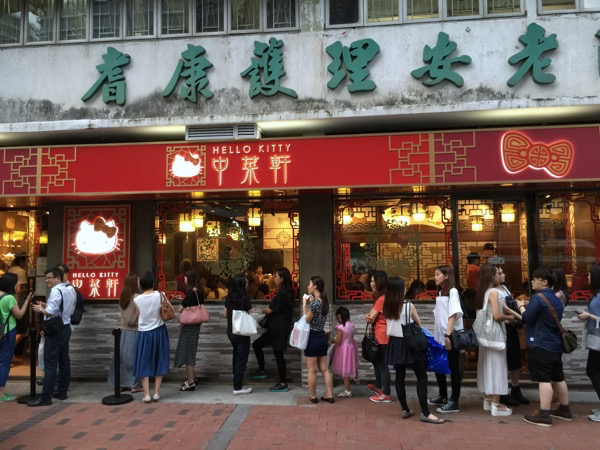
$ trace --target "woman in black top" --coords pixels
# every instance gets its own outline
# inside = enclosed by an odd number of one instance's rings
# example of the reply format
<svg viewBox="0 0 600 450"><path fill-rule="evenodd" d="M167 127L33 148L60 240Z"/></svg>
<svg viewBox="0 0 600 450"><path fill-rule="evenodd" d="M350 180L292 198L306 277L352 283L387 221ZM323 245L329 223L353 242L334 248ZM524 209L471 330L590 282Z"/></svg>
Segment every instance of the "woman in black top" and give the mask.
<svg viewBox="0 0 600 450"><path fill-rule="evenodd" d="M249 296L246 291L247 281L245 275L238 275L229 280L228 285L228 294L225 300L225 306L224 315L227 319L227 334L233 348L232 354L233 378L234 387L233 391L233 395L248 394L252 392L251 387L244 387L242 383L248 359L250 347L250 337L232 334L232 318L234 310L240 310L250 312L252 308Z"/></svg>
<svg viewBox="0 0 600 450"><path fill-rule="evenodd" d="M259 368L253 379L262 379L267 378L263 348L267 346L272 346L277 365L279 376L279 381L269 389L272 392L284 392L289 390L286 380L286 365L284 357L284 353L287 348L287 344L292 323L293 287L290 271L286 268L280 268L275 272L274 279L276 285L278 286L278 290L269 306L262 309L263 313L268 316L268 322L267 331L255 341L252 346L258 362Z"/></svg>
<svg viewBox="0 0 600 450"><path fill-rule="evenodd" d="M175 354L174 367L186 366L187 376L187 380L180 386L180 391L194 391L199 380L195 375L194 369L196 362L196 355L201 324L195 325L181 325L179 338ZM186 294L179 309L179 313L188 307L204 304L204 293L198 289L198 273L193 269L186 272L184 278L187 288Z"/></svg>

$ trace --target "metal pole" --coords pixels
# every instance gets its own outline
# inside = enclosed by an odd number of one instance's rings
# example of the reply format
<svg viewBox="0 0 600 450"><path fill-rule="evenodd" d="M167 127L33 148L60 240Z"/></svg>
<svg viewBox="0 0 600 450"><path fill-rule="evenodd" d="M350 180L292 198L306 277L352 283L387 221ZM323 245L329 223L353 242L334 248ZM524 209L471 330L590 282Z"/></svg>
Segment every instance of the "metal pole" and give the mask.
<svg viewBox="0 0 600 450"><path fill-rule="evenodd" d="M130 394L121 394L120 389L120 347L121 329L117 328L111 333L115 336L114 343L114 395L104 397L101 402L106 405L118 405L127 403L133 401L133 396Z"/></svg>

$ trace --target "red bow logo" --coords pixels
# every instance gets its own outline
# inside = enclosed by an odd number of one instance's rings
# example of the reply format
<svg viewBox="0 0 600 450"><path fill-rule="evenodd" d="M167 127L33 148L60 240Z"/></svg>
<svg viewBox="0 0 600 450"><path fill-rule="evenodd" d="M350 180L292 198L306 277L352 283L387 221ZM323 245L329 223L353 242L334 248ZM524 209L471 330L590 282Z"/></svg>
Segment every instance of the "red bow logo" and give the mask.
<svg viewBox="0 0 600 450"><path fill-rule="evenodd" d="M541 143L536 143L532 142L523 134L516 132L508 132L503 136L501 146L501 151L503 163L506 170L511 173L517 173L529 167L538 170L544 169L549 175L558 178L565 176L569 171L573 162L574 149L571 143L564 141L558 141L549 145Z"/></svg>
<svg viewBox="0 0 600 450"><path fill-rule="evenodd" d="M189 162L190 162L194 165L195 165L200 162L199 161L198 155L194 154L193 156L191 153L187 152L183 155L184 157L184 161Z"/></svg>
<svg viewBox="0 0 600 450"><path fill-rule="evenodd" d="M112 227L108 226L103 218L99 217L97 217L94 223L94 231L97 232L103 232L106 234L108 238L110 238L114 237L117 232L117 227Z"/></svg>

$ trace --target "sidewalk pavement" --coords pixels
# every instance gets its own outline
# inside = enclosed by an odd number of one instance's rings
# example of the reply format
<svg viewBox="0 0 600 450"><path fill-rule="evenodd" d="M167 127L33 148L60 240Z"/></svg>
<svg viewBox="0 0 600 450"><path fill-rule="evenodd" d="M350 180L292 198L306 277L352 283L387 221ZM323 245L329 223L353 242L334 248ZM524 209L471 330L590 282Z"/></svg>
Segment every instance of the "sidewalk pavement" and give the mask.
<svg viewBox="0 0 600 450"><path fill-rule="evenodd" d="M353 397L349 399L337 399L333 405L320 401L316 406L309 402L307 389L292 385L287 393L271 393L267 390L269 383L251 383L254 393L243 396L233 396L231 386L203 383L194 392L179 392L177 383L165 383L161 389L161 401L144 405L141 394L134 394L134 401L117 407L101 404L102 397L113 394L113 388L105 383L73 382L66 401L54 400L53 406L33 408L14 402L0 404L0 449L70 448L77 449L163 448L194 449L264 449L268 448L303 449L324 448L357 449L491 448L496 446L533 449L598 449L600 440L600 424L589 421L590 408L599 407L596 394L592 391L572 391L571 404L575 417L573 422L554 421L554 428L535 427L522 421L522 416L533 411L537 404L517 407L511 417L493 417L481 408L481 395L472 388L465 388L461 397L461 412L443 416L448 422L440 425L421 423L417 415L407 420L401 418L401 409L397 400L390 404L376 404L368 400L369 393L365 386L352 385ZM29 394L28 382L10 381L6 390L15 396ZM407 386L410 408L419 411L414 386ZM530 399L537 398L534 390L525 390Z"/></svg>

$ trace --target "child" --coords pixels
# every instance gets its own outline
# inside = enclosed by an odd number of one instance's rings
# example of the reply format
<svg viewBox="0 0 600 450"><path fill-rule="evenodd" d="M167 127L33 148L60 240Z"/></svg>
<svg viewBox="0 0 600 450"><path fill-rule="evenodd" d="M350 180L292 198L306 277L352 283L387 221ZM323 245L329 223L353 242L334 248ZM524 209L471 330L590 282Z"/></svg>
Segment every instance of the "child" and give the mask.
<svg viewBox="0 0 600 450"><path fill-rule="evenodd" d="M336 328L335 347L332 360L332 372L343 377L345 389L336 396L340 398L346 398L352 396L350 385L350 378L356 378L358 365L358 351L356 343L354 339L354 324L349 321L350 317L350 313L348 309L344 307L339 307L336 312L336 317L339 324Z"/></svg>

